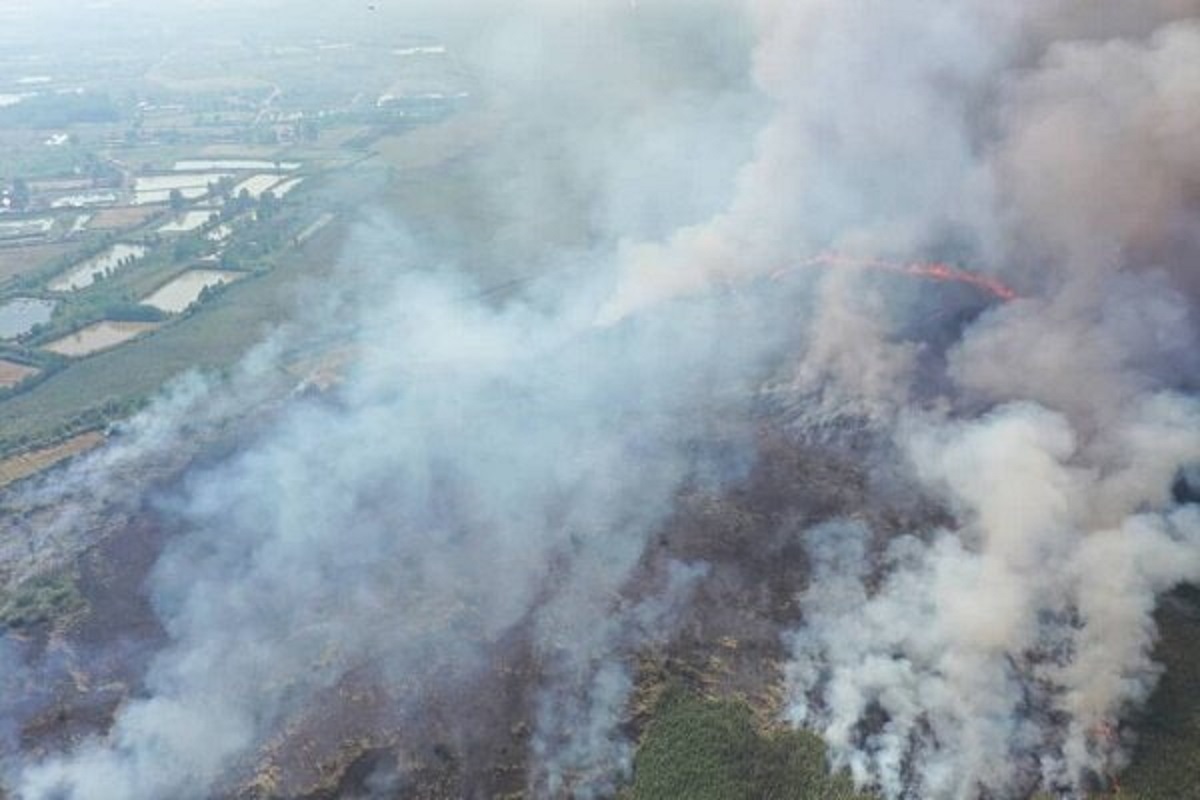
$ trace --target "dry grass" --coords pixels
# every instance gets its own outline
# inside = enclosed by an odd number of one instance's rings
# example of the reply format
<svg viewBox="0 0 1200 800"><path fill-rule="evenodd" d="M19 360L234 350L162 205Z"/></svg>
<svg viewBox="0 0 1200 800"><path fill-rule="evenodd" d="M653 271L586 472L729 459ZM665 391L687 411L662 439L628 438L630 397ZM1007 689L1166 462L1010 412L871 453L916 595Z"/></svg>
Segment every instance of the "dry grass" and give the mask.
<svg viewBox="0 0 1200 800"><path fill-rule="evenodd" d="M111 208L102 210L97 213L88 225L88 230L109 230L135 227L143 224L146 220L162 211L161 207L136 207Z"/></svg>
<svg viewBox="0 0 1200 800"><path fill-rule="evenodd" d="M69 244L53 244L51 245L38 245L0 249L0 281L5 281L35 271L52 261L63 256L72 250L74 246Z"/></svg>
<svg viewBox="0 0 1200 800"><path fill-rule="evenodd" d="M400 135L383 137L375 143L374 148L384 162L393 167L404 170L430 169L444 164L484 145L495 136L499 121L495 114L486 111L456 115L441 123L426 125Z"/></svg>
<svg viewBox="0 0 1200 800"><path fill-rule="evenodd" d="M43 346L44 350L73 358L79 358L120 346L138 337L157 330L162 323L149 322L101 320L51 342Z"/></svg>
<svg viewBox="0 0 1200 800"><path fill-rule="evenodd" d="M68 459L99 447L105 440L104 435L97 431L92 431L74 437L54 446L20 454L0 461L0 487L6 486L48 469Z"/></svg>
<svg viewBox="0 0 1200 800"><path fill-rule="evenodd" d="M2 359L0 359L0 388L8 388L16 385L39 372L37 368Z"/></svg>
<svg viewBox="0 0 1200 800"><path fill-rule="evenodd" d="M322 391L327 391L341 384L360 355L357 347L338 347L323 353L302 358L286 366L285 369L299 380L300 385Z"/></svg>

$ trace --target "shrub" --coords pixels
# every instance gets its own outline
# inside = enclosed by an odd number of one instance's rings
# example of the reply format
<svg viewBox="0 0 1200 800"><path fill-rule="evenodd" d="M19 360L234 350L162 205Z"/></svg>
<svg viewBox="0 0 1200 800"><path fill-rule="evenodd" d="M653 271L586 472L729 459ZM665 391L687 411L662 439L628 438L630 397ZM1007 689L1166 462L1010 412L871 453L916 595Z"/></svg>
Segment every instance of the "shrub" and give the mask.
<svg viewBox="0 0 1200 800"><path fill-rule="evenodd" d="M72 575L64 572L54 575L42 576L26 580L10 592L0 595L0 625L6 628L22 629L64 617L81 609L85 604Z"/></svg>

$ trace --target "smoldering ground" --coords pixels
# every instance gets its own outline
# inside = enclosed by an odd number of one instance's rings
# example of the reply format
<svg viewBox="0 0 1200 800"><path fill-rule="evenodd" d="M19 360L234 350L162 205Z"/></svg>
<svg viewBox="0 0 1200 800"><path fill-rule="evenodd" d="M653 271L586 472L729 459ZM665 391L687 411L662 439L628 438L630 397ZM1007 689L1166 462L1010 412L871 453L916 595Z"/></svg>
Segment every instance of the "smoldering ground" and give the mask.
<svg viewBox="0 0 1200 800"><path fill-rule="evenodd" d="M944 520L892 536L868 513L819 525L808 534L812 579L794 587L803 617L788 633L789 719L823 734L835 764L888 797L1026 796L1040 788L1077 796L1121 767L1128 745L1120 722L1154 687L1152 610L1163 591L1200 573L1200 519L1170 493L1177 471L1200 458L1195 325L1196 186L1200 184L1200 8L1189 2L1115 4L757 1L703 6L740 22L712 46L742 78L647 91L637 76L661 66L631 37L642 5L659 32L698 29L685 3L532 4L472 51L513 97L529 97L552 73L569 112L526 120L560 157L520 175L503 147L484 173L507 176L488 185L509 210L495 259L537 254L559 277L503 303L471 299L479 288L449 269L387 269L368 302L351 304L360 322L355 370L333 397L285 402L242 450L190 474L166 505L182 530L155 567L149 587L168 639L106 735L12 770L21 797L207 797L286 719L364 664L399 698L468 683L511 630L525 629L543 667L527 785L533 796L608 795L627 773L631 745L616 732L631 685L628 655L665 636L713 574L703 563L678 562L633 597L627 587L685 485L743 480L759 444L750 432L764 394L787 397L801 441L813 425L869 431L858 457L893 490L941 503ZM864 258L948 259L1010 282L1021 298L919 335L911 288L842 273L788 270L827 250ZM179 388L137 420L126 451L147 458L180 438L170 412L189 392ZM374 225L346 259L428 267L430 259L393 227ZM636 52L622 81L604 87L591 60L574 58L553 35ZM564 188L588 235L563 248L542 248L540 221ZM695 177L673 141L700 142L716 156ZM718 419L735 431L719 454L696 447ZM110 474L103 455L76 468L80 487ZM666 162L633 188L617 180L655 157ZM704 112L704 99L749 112L738 120ZM202 399L250 391L190 384ZM677 179L698 190L678 199L668 190Z"/></svg>

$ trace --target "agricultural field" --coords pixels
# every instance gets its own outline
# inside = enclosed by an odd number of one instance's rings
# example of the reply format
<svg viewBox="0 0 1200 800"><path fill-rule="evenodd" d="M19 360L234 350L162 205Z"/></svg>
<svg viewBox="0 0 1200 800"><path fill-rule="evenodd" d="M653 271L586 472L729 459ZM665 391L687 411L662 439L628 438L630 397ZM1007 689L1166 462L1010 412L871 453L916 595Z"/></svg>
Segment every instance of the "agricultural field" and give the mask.
<svg viewBox="0 0 1200 800"><path fill-rule="evenodd" d="M89 287L97 281L109 278L119 270L132 266L149 252L147 248L139 244L119 243L101 253L73 266L65 273L49 283L48 290L55 292L72 292Z"/></svg>
<svg viewBox="0 0 1200 800"><path fill-rule="evenodd" d="M37 368L0 358L0 388L11 388L34 376L40 372Z"/></svg>
<svg viewBox="0 0 1200 800"><path fill-rule="evenodd" d="M137 177L134 182L132 204L137 205L167 204L174 192L186 200L195 200L209 196L210 185L215 185L232 177L230 172L201 172L199 173L174 173L162 175L145 175Z"/></svg>
<svg viewBox="0 0 1200 800"><path fill-rule="evenodd" d="M155 330L159 327L157 323L102 320L87 326L44 345L44 349L50 352L69 357L81 357L112 348Z"/></svg>
<svg viewBox="0 0 1200 800"><path fill-rule="evenodd" d="M68 439L46 448L32 450L0 461L0 488L28 478L103 445L106 439L102 433L91 431Z"/></svg>
<svg viewBox="0 0 1200 800"><path fill-rule="evenodd" d="M181 313L198 300L206 289L227 285L245 277L245 274L229 271L196 269L185 272L159 288L142 300L143 304L156 308L166 313L175 314Z"/></svg>
<svg viewBox="0 0 1200 800"><path fill-rule="evenodd" d="M236 196L244 192L252 198L257 200L265 193L281 182L280 176L271 174L256 174L245 179L234 187L233 191Z"/></svg>
<svg viewBox="0 0 1200 800"><path fill-rule="evenodd" d="M149 335L67 365L24 392L0 402L0 451L14 453L33 447L43 447L128 414L171 378L191 369L220 369L228 366L293 313L306 279L319 276L336 254L346 231L332 226L300 249L281 251L274 269L243 280L197 310Z"/></svg>
<svg viewBox="0 0 1200 800"><path fill-rule="evenodd" d="M209 159L187 159L176 162L173 170L187 172L221 170L257 171L266 170L289 171L297 170L302 166L302 162L292 161L278 161L266 159L232 158L213 158Z"/></svg>
<svg viewBox="0 0 1200 800"><path fill-rule="evenodd" d="M138 102L99 95L83 103L29 107L29 114L59 115L64 133L49 135L20 127L0 129L0 139L10 145L0 182L5 198L54 213L3 220L0 234L21 242L0 249L0 329L15 357L0 405L0 451L55 444L55 439L128 413L173 375L186 369L224 366L285 317L293 284L307 272L306 254L340 240L341 228L323 229L336 216L313 204L327 171L364 158L364 151L347 149L346 140L376 131L370 120L340 126L338 113L318 124L298 123L304 112L274 110L272 92L241 95L249 87L282 86L255 78L230 80L203 75L207 61L176 53L128 83L130 93L148 97ZM305 73L288 68L289 80L306 80ZM9 107L20 108L29 98L15 97ZM328 141L319 141L324 127L332 131ZM116 371L93 365L115 363Z"/></svg>
<svg viewBox="0 0 1200 800"><path fill-rule="evenodd" d="M75 249L71 244L47 244L24 247L0 248L0 283L25 275L36 272L67 255Z"/></svg>
<svg viewBox="0 0 1200 800"><path fill-rule="evenodd" d="M220 216L216 209L201 209L184 212L172 218L157 229L157 233L185 233L193 231L207 224L214 215Z"/></svg>
<svg viewBox="0 0 1200 800"><path fill-rule="evenodd" d="M106 208L97 211L88 225L89 230L127 230L139 227L148 220L163 213L163 208L155 206L149 207L132 207Z"/></svg>
<svg viewBox="0 0 1200 800"><path fill-rule="evenodd" d="M28 333L35 327L49 322L57 305L57 301L34 298L25 298L17 297L0 305L0 339L13 339Z"/></svg>

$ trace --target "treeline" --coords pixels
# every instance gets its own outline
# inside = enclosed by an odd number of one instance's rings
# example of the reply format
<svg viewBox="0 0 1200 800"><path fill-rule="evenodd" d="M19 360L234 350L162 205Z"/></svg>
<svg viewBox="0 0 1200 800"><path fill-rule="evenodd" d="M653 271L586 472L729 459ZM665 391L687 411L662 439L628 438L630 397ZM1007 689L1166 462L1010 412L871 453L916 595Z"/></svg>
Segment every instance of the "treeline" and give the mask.
<svg viewBox="0 0 1200 800"><path fill-rule="evenodd" d="M72 93L51 93L34 96L15 104L0 109L0 127L47 128L62 128L77 124L118 122L121 118L121 111L108 94L95 92Z"/></svg>
<svg viewBox="0 0 1200 800"><path fill-rule="evenodd" d="M75 436L91 431L103 430L113 423L130 417L145 407L148 401L146 397L132 397L123 399L110 399L81 411L65 419L58 424L39 433L14 432L0 437L0 455L5 456L57 445Z"/></svg>

